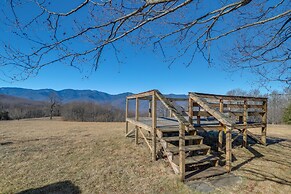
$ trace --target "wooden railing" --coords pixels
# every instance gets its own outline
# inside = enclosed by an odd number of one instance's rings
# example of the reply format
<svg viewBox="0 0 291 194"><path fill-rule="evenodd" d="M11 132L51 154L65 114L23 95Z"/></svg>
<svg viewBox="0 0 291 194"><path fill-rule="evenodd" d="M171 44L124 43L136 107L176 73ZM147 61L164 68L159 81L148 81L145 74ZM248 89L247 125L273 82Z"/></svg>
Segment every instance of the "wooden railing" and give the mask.
<svg viewBox="0 0 291 194"><path fill-rule="evenodd" d="M157 99L170 111L172 116L178 120L179 124L179 171L173 167L174 171L180 175L180 179L183 180L185 179L185 131L189 131L189 129L193 127L184 117L181 113L179 113L172 103L171 101L176 101L174 100L180 101L186 99L178 98L166 98L160 91L156 90L152 90L145 92L141 93L132 95L127 97L126 102L126 118L128 118L128 100L135 99L136 101L135 121L139 121L139 112L138 108L139 104L139 99L148 100L150 101L150 112L149 116L151 116L152 120L152 127L151 131L152 141L152 146L150 146L146 139L147 146L148 145L152 153L152 160L156 160L156 148L157 126ZM135 140L138 144L138 128L136 125L135 134ZM128 122L126 122L126 133L128 133ZM162 146L166 148L166 142L161 142ZM170 160L172 156L171 153L167 153ZM160 141L164 141L161 138Z"/></svg>
<svg viewBox="0 0 291 194"><path fill-rule="evenodd" d="M205 116L203 117L213 116L219 123L221 127L220 127L218 138L218 150L221 151L225 148L226 158L226 167L229 172L231 169L232 151L232 143L239 135L239 134L232 139L231 133L233 129L237 129L241 133L243 134L243 146L247 146L247 136L248 136L263 144L266 144L266 136L267 114L267 98L256 97L234 96L221 95L209 94L197 93L189 92L189 122L193 125L193 116L197 116L197 125L200 125L200 117ZM261 139L259 139L249 131L246 129L254 127L262 127L262 132ZM256 123L248 123L248 116L257 116L261 116L261 120ZM226 143L225 147L222 147L223 137L223 130L226 134ZM198 111L193 111L193 107L197 107ZM231 117L235 117L235 119L231 119Z"/></svg>

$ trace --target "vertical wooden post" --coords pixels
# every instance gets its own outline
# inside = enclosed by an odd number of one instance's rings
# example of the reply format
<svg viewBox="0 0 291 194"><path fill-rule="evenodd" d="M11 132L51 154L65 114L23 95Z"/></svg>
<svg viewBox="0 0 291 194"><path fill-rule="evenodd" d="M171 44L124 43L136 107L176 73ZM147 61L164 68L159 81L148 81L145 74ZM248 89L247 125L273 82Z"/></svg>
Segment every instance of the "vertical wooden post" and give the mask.
<svg viewBox="0 0 291 194"><path fill-rule="evenodd" d="M183 181L184 181L185 177L185 127L184 125L180 123L179 128L179 164L180 180Z"/></svg>
<svg viewBox="0 0 291 194"><path fill-rule="evenodd" d="M223 144L223 130L219 130L218 139L218 151L220 152L224 151L222 150ZM224 113L223 112L223 99L220 99L220 104L219 108L220 112Z"/></svg>
<svg viewBox="0 0 291 194"><path fill-rule="evenodd" d="M152 113L152 100L149 100L148 113L148 117L151 117Z"/></svg>
<svg viewBox="0 0 291 194"><path fill-rule="evenodd" d="M247 104L247 100L244 100L244 105L243 120L243 124L246 125L247 125L247 120L248 114L247 107L248 109L247 105L248 106ZM247 147L247 128L244 128L243 131L243 147Z"/></svg>
<svg viewBox="0 0 291 194"><path fill-rule="evenodd" d="M189 119L188 120L191 125L193 125L193 100L190 96L188 102L188 111Z"/></svg>
<svg viewBox="0 0 291 194"><path fill-rule="evenodd" d="M200 125L201 123L200 116L197 116L197 124ZM198 115L200 111L200 105L198 108Z"/></svg>
<svg viewBox="0 0 291 194"><path fill-rule="evenodd" d="M128 99L126 97L126 106L125 119L129 118L128 117L128 105L129 107L128 103ZM126 131L125 131L127 135L128 131L128 121L126 121Z"/></svg>
<svg viewBox="0 0 291 194"><path fill-rule="evenodd" d="M156 159L156 139L157 131L156 127L157 123L157 108L156 95L154 91L154 94L152 96L152 160L155 161Z"/></svg>
<svg viewBox="0 0 291 194"><path fill-rule="evenodd" d="M263 106L264 114L262 116L262 122L264 125L264 127L262 127L261 134L261 141L262 141L264 145L266 145L266 141L267 125L267 100L265 101L263 101Z"/></svg>
<svg viewBox="0 0 291 194"><path fill-rule="evenodd" d="M169 116L170 118L173 117L172 110L169 110Z"/></svg>
<svg viewBox="0 0 291 194"><path fill-rule="evenodd" d="M232 135L231 137L232 133L231 135L232 131L232 127L227 126L226 129L226 169L229 173L231 170L232 154Z"/></svg>
<svg viewBox="0 0 291 194"><path fill-rule="evenodd" d="M136 105L135 116L135 120L138 121L139 119L139 100L137 96L136 101ZM138 131L139 129L137 125L135 128L135 143L138 144Z"/></svg>

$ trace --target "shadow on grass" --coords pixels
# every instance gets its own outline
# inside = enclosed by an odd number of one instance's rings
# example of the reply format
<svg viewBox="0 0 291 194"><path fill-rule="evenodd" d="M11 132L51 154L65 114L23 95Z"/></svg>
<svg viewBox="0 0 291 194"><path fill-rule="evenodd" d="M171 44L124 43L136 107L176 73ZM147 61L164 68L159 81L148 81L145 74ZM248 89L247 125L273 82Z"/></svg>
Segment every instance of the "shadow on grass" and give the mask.
<svg viewBox="0 0 291 194"><path fill-rule="evenodd" d="M57 194L81 194L81 192L78 186L74 185L71 181L61 181L63 182L59 182L44 186L44 187L37 188L33 188L23 191L16 193L19 194Z"/></svg>

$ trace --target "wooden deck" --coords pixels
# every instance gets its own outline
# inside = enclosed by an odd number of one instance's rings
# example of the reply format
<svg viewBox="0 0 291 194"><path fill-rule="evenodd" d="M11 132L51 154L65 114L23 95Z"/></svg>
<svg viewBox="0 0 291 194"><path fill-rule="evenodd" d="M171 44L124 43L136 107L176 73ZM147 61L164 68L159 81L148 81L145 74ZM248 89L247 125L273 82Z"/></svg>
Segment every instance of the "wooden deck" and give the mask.
<svg viewBox="0 0 291 194"><path fill-rule="evenodd" d="M249 137L265 146L266 143L267 115L267 98L262 98L218 95L210 94L192 93L190 92L188 98L167 98L157 90L153 90L129 96L126 100L126 136L134 133L135 143L138 144L139 138L139 133L152 153L152 160L157 160L157 148L156 144L160 143L164 154L167 158L174 172L180 176L181 181L190 180L209 177L226 173L231 171L232 155L232 143L239 135L243 135L243 146L247 146L247 138ZM219 158L211 151L211 147L203 143L203 137L197 135L200 130L206 131L213 130L219 131L217 143L218 151L225 156L225 167L219 166ZM149 113L148 117L140 117L139 112L139 99L149 101ZM169 113L169 117L157 117L157 100ZM128 115L128 100L135 100L135 116L130 118ZM184 101L188 102L188 108L178 111L173 101ZM261 137L257 137L248 130L250 128L262 128ZM148 131L151 136L151 141L150 143L142 130ZM236 129L239 133L233 138L231 132ZM136 127L129 132L129 123ZM225 142L225 146L223 148L223 142Z"/></svg>

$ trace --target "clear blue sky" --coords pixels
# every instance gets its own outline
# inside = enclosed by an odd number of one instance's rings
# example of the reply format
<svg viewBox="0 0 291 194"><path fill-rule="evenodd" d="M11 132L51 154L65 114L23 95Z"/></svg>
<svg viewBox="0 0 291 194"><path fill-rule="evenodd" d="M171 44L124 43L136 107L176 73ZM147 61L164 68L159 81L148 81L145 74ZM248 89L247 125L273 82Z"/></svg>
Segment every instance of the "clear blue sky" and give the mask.
<svg viewBox="0 0 291 194"><path fill-rule="evenodd" d="M192 91L223 94L232 89L239 88L246 90L255 89L260 85L255 82L254 75L250 74L242 74L239 72L232 74L226 73L220 66L223 60L219 60L219 55L216 56L215 66L211 67L202 59L198 57L192 65L188 67L182 65L183 59L180 60L181 64L175 64L168 69L168 65L161 56L153 53L151 48L141 50L136 48L125 42L123 46L123 56L121 65L116 60L112 51L108 51L103 57L104 61L100 65L98 69L87 77L88 72L81 73L77 70L59 63L43 68L36 77L32 77L27 80L8 83L0 80L0 87L18 87L36 89L49 88L57 90L70 88L75 89L88 89L102 91L114 94L125 92L132 92L136 93L152 89L158 89L165 93L170 93L185 94ZM1 22L0 25L1 34L0 39L8 39L9 31ZM271 88L281 90L280 85L274 84ZM10 44L16 44L16 40L11 39ZM264 88L260 89L263 93L267 92ZM165 52L173 52L170 49ZM215 55L218 50L214 50Z"/></svg>

